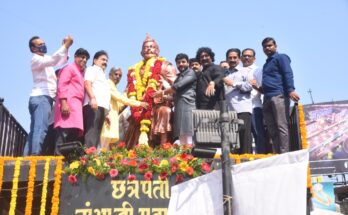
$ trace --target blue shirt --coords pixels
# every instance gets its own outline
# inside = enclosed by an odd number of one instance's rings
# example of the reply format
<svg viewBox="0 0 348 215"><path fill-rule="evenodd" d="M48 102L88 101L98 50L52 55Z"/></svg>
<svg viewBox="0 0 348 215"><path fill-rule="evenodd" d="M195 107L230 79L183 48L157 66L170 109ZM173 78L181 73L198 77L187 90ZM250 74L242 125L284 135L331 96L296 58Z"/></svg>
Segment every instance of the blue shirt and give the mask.
<svg viewBox="0 0 348 215"><path fill-rule="evenodd" d="M289 96L289 93L295 90L293 76L293 72L290 65L291 61L289 57L285 54L280 54L276 52L276 53L269 57L263 67L262 86L265 98L269 99L274 96L277 96L282 94L287 97Z"/></svg>

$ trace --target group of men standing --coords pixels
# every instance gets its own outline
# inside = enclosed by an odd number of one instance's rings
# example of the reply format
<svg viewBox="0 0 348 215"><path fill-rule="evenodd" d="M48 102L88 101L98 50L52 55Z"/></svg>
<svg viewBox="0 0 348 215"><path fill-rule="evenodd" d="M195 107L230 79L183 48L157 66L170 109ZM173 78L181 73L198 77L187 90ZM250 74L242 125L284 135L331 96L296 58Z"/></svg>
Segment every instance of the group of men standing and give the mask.
<svg viewBox="0 0 348 215"><path fill-rule="evenodd" d="M92 66L87 67L87 62L90 56L87 50L80 48L76 50L73 63L64 66L55 74L54 67L64 65L68 59L68 50L73 42L72 36L68 36L64 38L62 47L51 56L46 55L47 49L43 40L38 37L32 37L29 42L29 47L33 55L31 65L34 84L29 101L29 109L31 116L30 131L23 155L41 155L45 138L49 124L50 113L54 110L55 145L61 145L67 142L79 140L87 147L95 146L107 148L119 140L119 134L118 117L125 105L131 106L131 114L125 140L128 148L132 148L137 144L149 144L153 143L164 144L177 139L183 144L193 144L192 109L203 109L208 110L219 109L219 101L226 99L229 110L237 112L238 118L244 120L244 125L239 129L241 148L237 153L252 153L252 132L256 142L257 153L267 153L264 126L265 124L277 154L289 151L289 134L288 127L290 98L296 102L299 98L295 91L289 56L276 52L277 45L273 38L265 38L262 43L263 49L268 58L262 69L255 65L255 50L248 48L241 51L235 47L226 51L226 60L229 69L214 64L215 53L208 47L199 48L195 58L190 59L185 53L178 54L175 59L178 75L172 64L163 58L159 57L159 47L156 41L148 35L143 43L141 54L144 59L129 69L127 76L127 91L125 95L119 92L116 87L122 76L122 69L113 67L110 71L108 81L105 76L108 59L108 53L102 50L94 54ZM54 154L61 154L56 146Z"/></svg>

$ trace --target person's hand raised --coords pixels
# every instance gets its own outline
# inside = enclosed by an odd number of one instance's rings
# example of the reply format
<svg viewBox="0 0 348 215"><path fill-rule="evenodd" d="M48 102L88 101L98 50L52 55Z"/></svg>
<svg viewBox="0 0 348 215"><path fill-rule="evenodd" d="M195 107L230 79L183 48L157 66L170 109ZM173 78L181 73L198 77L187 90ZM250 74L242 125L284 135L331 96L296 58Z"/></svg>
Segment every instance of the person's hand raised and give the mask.
<svg viewBox="0 0 348 215"><path fill-rule="evenodd" d="M73 44L73 40L72 36L69 35L67 36L63 39L63 43L64 45L67 49Z"/></svg>

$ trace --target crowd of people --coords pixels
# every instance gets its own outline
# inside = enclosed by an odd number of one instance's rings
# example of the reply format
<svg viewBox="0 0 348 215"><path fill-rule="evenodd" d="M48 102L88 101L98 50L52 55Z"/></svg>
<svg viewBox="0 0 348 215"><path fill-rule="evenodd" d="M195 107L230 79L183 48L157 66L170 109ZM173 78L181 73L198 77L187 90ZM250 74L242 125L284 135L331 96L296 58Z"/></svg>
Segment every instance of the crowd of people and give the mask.
<svg viewBox="0 0 348 215"><path fill-rule="evenodd" d="M37 36L30 38L29 47L33 55L31 65L33 85L29 100L29 110L31 117L30 131L24 151L25 156L44 154L44 143L51 124L54 132L54 141L49 142L53 154L60 155L59 146L74 141L80 141L84 146L109 149L120 140L120 129L125 135L124 140L129 150L138 144L147 144L153 147L166 143L193 144L192 109L220 110L219 101L226 100L228 110L236 112L239 119L245 122L239 127L240 149L234 152L241 154L253 152L252 143L255 139L256 153L283 153L289 151L289 112L290 100L298 101L299 97L295 90L290 58L285 54L278 53L276 41L269 36L262 41L263 51L268 57L262 68L255 65L256 53L251 47L243 50L236 48L227 49L225 60L219 65L215 64L215 55L211 48L207 47L198 48L195 58L189 58L187 54L181 53L177 54L175 59L176 67L164 58L159 56L159 46L151 36L147 35L142 45L141 60L129 69L127 75L127 85L124 93L118 91L117 86L122 77L122 68L112 67L109 72L109 79L106 78L108 55L106 51L100 50L94 54L91 66L86 66L91 54L82 47L75 51L73 62L66 65L68 58L68 51L73 42L73 38L67 35L63 40L63 45L51 56L47 55L47 48L43 39ZM128 127L119 126L119 114L129 106L131 114L128 120ZM55 71L54 67L62 67Z"/></svg>

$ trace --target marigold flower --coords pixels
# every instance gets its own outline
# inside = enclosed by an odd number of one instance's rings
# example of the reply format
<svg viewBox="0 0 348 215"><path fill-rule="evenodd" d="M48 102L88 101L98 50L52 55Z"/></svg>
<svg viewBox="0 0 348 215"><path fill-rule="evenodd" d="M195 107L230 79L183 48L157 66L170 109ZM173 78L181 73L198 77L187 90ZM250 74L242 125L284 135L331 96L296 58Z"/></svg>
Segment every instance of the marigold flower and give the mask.
<svg viewBox="0 0 348 215"><path fill-rule="evenodd" d="M100 152L105 153L109 150L105 148L101 148L100 151Z"/></svg>
<svg viewBox="0 0 348 215"><path fill-rule="evenodd" d="M161 148L165 150L168 150L172 148L172 144L170 143L163 143L162 145L161 143Z"/></svg>
<svg viewBox="0 0 348 215"><path fill-rule="evenodd" d="M186 173L191 176L193 175L194 171L195 170L191 167L189 167L186 169Z"/></svg>
<svg viewBox="0 0 348 215"><path fill-rule="evenodd" d="M128 158L129 158L133 159L137 157L136 151L134 150L129 150L128 153Z"/></svg>
<svg viewBox="0 0 348 215"><path fill-rule="evenodd" d="M137 165L137 164L136 160L129 160L128 165L132 167L136 167Z"/></svg>
<svg viewBox="0 0 348 215"><path fill-rule="evenodd" d="M124 156L123 155L119 153L115 153L113 157L114 157L115 160L122 160Z"/></svg>
<svg viewBox="0 0 348 215"><path fill-rule="evenodd" d="M95 175L95 171L93 167L88 167L88 169L87 169L90 174Z"/></svg>
<svg viewBox="0 0 348 215"><path fill-rule="evenodd" d="M188 165L186 161L184 161L180 163L179 166L180 170L184 172L186 171L189 166Z"/></svg>

